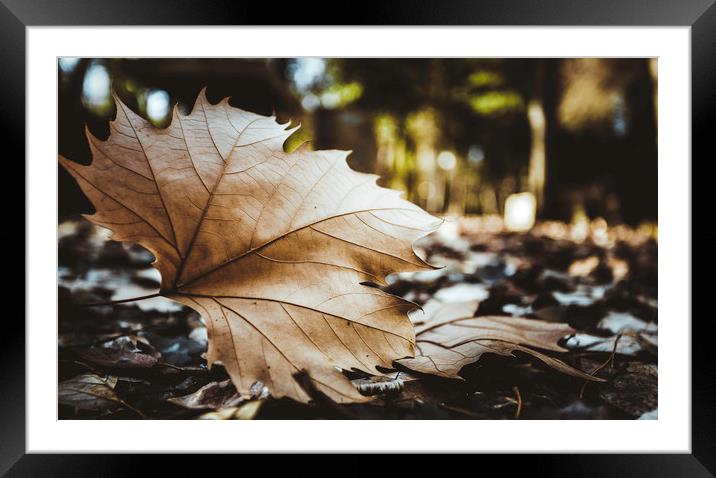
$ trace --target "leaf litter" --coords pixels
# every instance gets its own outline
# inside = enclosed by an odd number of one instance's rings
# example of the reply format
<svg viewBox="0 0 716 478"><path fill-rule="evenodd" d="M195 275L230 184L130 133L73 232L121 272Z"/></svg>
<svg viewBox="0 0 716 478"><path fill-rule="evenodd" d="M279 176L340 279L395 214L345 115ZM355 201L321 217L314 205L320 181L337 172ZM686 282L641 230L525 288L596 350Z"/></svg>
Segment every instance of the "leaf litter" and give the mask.
<svg viewBox="0 0 716 478"><path fill-rule="evenodd" d="M60 418L140 418L124 402L151 419L238 418L237 409L247 403L262 402L251 417L261 419L363 418L378 419L515 419L517 404L515 386L521 395L519 419L653 419L658 416L656 339L658 332L655 289L631 278L634 271L642 278L650 271L634 269L615 283L565 273L571 261L562 259L563 274L545 274L554 253L574 257L577 250L603 248L553 239L535 234L470 233L468 220L459 233L463 249L449 249L452 265L430 272L389 276L385 290L412 298L429 312L433 304L446 305L436 300L434 292L460 284L480 284L490 295L475 305L475 317L509 316L510 306L523 309L516 316L547 324L566 322L575 332L555 342L569 352L554 352L540 348L533 350L589 375L611 357L616 340L618 348L615 359L596 373L605 383L588 382L580 399L580 390L587 381L554 371L534 356L516 349L511 357L496 353L483 354L478 361L464 366L453 379L421 374L404 367L381 376L368 375L356 369L343 371L360 393L373 399L369 404L342 405L314 399L307 405L266 396L259 385L248 400L237 395L220 363L209 370L206 365L206 328L200 316L186 306L174 311L161 307L145 310L130 302L112 307L80 307L79 303L103 301L115 293L101 276L88 275L98 257L111 262L117 275L132 281L147 277L152 259L150 255L134 254L106 238L101 229L80 220L63 223L63 228L75 231L65 236L60 246L60 265L79 282L72 290L60 281L60 375L62 382L91 373L99 377L111 376L114 388L90 381L100 391L99 396L82 394L73 401L61 391ZM122 343L129 352L157 356L151 367L127 367L83 357L80 351L96 347L122 350ZM478 276L479 266L462 263L473 248L517 267L490 284ZM595 286L608 287L602 297L587 305L559 304L552 292ZM623 260L634 267L636 257L648 249L656 255L655 243L647 242L620 248ZM426 258L434 262L433 251L449 250L432 235L417 244ZM650 348L629 346L636 334L648 334L655 344ZM574 339L589 336L599 341L600 346L573 347ZM417 311L410 314L417 328L425 324L426 314ZM559 313L545 314L551 308Z"/></svg>

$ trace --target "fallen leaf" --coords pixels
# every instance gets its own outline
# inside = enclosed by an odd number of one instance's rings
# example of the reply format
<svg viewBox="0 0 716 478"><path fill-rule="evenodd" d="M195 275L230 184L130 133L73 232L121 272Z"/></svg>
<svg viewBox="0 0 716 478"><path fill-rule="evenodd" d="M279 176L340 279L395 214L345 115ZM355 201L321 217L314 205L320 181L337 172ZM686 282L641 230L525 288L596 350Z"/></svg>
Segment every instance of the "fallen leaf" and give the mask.
<svg viewBox="0 0 716 478"><path fill-rule="evenodd" d="M588 287L584 286L573 292L565 292L565 293L557 291L553 292L553 295L559 304L564 305L568 305L589 306L593 304L597 301L603 299L605 291L605 287Z"/></svg>
<svg viewBox="0 0 716 478"><path fill-rule="evenodd" d="M172 337L165 337L150 333L144 333L144 335L154 347L158 349L161 354L163 362L174 366L183 367L191 363L194 358L199 356L206 350L204 345L191 339L182 336Z"/></svg>
<svg viewBox="0 0 716 478"><path fill-rule="evenodd" d="M568 270L568 274L572 276L581 277L587 277L596 269L599 264L599 258L596 256L592 256L582 259L576 260L571 264Z"/></svg>
<svg viewBox="0 0 716 478"><path fill-rule="evenodd" d="M640 332L648 334L657 334L658 330L658 325L652 322L647 322L632 315L633 314L618 312L609 312L597 325L598 328L610 331L615 334L630 332Z"/></svg>
<svg viewBox="0 0 716 478"><path fill-rule="evenodd" d="M356 379L352 381L361 393L367 396L371 396L384 394L395 393L402 391L406 382L418 379L419 378L404 371L399 371L387 376L372 376L364 378Z"/></svg>
<svg viewBox="0 0 716 478"><path fill-rule="evenodd" d="M135 336L122 336L113 340L92 346L88 348L76 350L82 358L99 366L119 368L149 368L155 365L160 355L154 348L140 338Z"/></svg>
<svg viewBox="0 0 716 478"><path fill-rule="evenodd" d="M117 396L114 391L117 382L117 378L113 376L102 377L93 373L87 373L59 383L58 394L59 403L73 407L77 409L98 411L105 410L115 407L124 403Z"/></svg>
<svg viewBox="0 0 716 478"><path fill-rule="evenodd" d="M579 378L594 381L603 381L576 369L559 360L534 350L533 347L560 352L566 350L556 344L561 338L575 331L566 324L548 323L532 319L517 318L506 316L486 316L472 317L478 306L477 301L448 304L433 301L426 304L424 308L424 318L420 312L415 312L411 316L416 324L417 357L399 360L396 362L414 371L454 379L462 379L458 373L464 366L479 360L483 353L492 353L505 356L511 356L513 351L525 352L559 371Z"/></svg>
<svg viewBox="0 0 716 478"><path fill-rule="evenodd" d="M170 402L188 409L220 409L234 407L243 401L243 399L229 379L221 382L212 382L202 387L194 393L179 397L174 397L167 400Z"/></svg>
<svg viewBox="0 0 716 478"><path fill-rule="evenodd" d="M87 167L60 156L59 161L70 172L98 211L87 219L112 231L112 240L137 242L155 254L154 266L161 272L161 295L189 306L204 316L208 331L208 364L222 362L242 396L249 398L252 385L261 381L275 397L287 396L303 402L310 399L291 377L305 369L319 390L340 403L366 400L336 368L379 374L375 366L389 368L394 360L415 355L414 330L406 314L414 305L363 283L385 284L385 275L401 271L433 269L415 254L411 243L436 228L439 222L418 207L402 199L399 192L376 186L376 176L355 172L346 165L347 151L310 151L306 146L286 154L281 146L294 131L273 119L230 107L227 98L213 106L201 92L191 113L184 117L175 106L171 123L166 129L155 128L116 98L117 114L106 142L86 133L93 160Z"/></svg>
<svg viewBox="0 0 716 478"><path fill-rule="evenodd" d="M259 400L254 400L237 407L231 407L204 414L199 417L199 419L208 420L228 420L232 419L245 420L252 420L256 416L264 402Z"/></svg>
<svg viewBox="0 0 716 478"><path fill-rule="evenodd" d="M473 300L478 301L483 301L489 297L489 293L487 287L482 284L476 284L460 283L439 290L434 294L434 298L442 302L464 302Z"/></svg>
<svg viewBox="0 0 716 478"><path fill-rule="evenodd" d="M616 343L616 353L626 355L635 355L645 350L655 354L658 348L658 336L654 334L638 333L628 333L628 334L609 336L611 337L600 337L588 334L576 334L568 339L564 345L571 350L584 350L592 352L607 352L611 353L615 348Z"/></svg>
<svg viewBox="0 0 716 478"><path fill-rule="evenodd" d="M625 278L629 272L629 266L628 262L614 257L609 257L607 262L612 271L614 282L617 282Z"/></svg>

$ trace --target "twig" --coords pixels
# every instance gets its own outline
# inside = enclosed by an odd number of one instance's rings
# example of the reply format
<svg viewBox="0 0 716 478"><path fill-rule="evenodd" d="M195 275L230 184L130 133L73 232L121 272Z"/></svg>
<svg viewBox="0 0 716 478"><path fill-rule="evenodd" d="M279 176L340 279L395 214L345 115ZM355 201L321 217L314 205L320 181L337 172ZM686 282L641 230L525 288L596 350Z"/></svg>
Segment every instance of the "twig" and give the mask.
<svg viewBox="0 0 716 478"><path fill-rule="evenodd" d="M607 365L611 363L610 370L612 372L618 343L623 334L618 334L615 340L612 352L606 361L594 370L590 375L594 376L602 369ZM585 391L586 387L589 382L585 381L580 390L579 397L577 397L581 400Z"/></svg>
<svg viewBox="0 0 716 478"><path fill-rule="evenodd" d="M100 302L92 303L78 304L79 306L84 307L91 307L100 306L113 305L142 300L163 296L163 294L158 292L158 293L151 294L147 295L124 299L112 301Z"/></svg>
<svg viewBox="0 0 716 478"><path fill-rule="evenodd" d="M516 398L516 404L515 419L518 419L520 416L522 408L522 399L520 391L518 386L513 386L513 391L515 392Z"/></svg>
<svg viewBox="0 0 716 478"><path fill-rule="evenodd" d="M181 367L165 362L157 362L156 365L165 367L170 368L177 371L186 372L208 372L209 370L205 368L199 367Z"/></svg>

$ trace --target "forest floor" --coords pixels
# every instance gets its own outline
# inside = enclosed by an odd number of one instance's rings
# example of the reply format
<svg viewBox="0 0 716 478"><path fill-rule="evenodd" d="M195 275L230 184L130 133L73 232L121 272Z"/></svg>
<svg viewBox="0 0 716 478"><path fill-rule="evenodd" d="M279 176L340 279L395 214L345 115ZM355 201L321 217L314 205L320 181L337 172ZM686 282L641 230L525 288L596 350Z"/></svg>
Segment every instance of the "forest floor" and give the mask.
<svg viewBox="0 0 716 478"><path fill-rule="evenodd" d="M600 221L570 225L555 222L541 223L528 233L505 232L498 218L466 218L444 225L440 231L415 244L429 262L444 268L435 271L390 275L386 290L421 305L432 299L446 303L479 300L476 315L502 315L568 323L577 332L561 340L566 353L548 353L576 368L606 380L601 384L567 376L518 351L515 358L488 354L460 371L464 380L453 380L398 370L389 378L376 379L351 372L347 375L362 392L376 397L368 404L338 405L303 384L315 400L308 405L287 399L242 400L221 365L206 368L207 331L197 312L162 297L122 304L87 307L80 305L122 299L154 293L159 289L159 274L150 265L154 257L141 247L108 241L108 232L81 220L64 221L59 227L59 332L59 419L192 419L196 418L315 419L657 419L657 266L658 248L654 228L608 228Z"/></svg>

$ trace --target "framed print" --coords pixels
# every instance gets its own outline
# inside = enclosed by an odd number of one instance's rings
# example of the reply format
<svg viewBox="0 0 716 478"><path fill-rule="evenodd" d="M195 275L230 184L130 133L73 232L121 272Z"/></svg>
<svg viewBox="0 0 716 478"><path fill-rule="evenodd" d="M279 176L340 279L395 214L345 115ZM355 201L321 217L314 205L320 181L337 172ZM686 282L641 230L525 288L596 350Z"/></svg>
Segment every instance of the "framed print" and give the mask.
<svg viewBox="0 0 716 478"><path fill-rule="evenodd" d="M25 321L9 320L3 336L2 470L12 476L45 476L71 466L74 474L124 476L120 461L140 458L93 456L98 453L320 452L479 453L499 464L501 453L529 453L524 466L569 475L713 476L712 368L705 320L692 314L692 205L710 204L708 197L692 202L691 156L705 153L715 67L712 52L716 11L710 1L674 2L531 2L364 5L320 25L306 12L219 2L203 4L82 2L63 3L2 1L3 123L8 145L7 179L26 174L25 215L21 221L17 191L7 188L7 251L14 257L23 220L26 268Z"/></svg>

